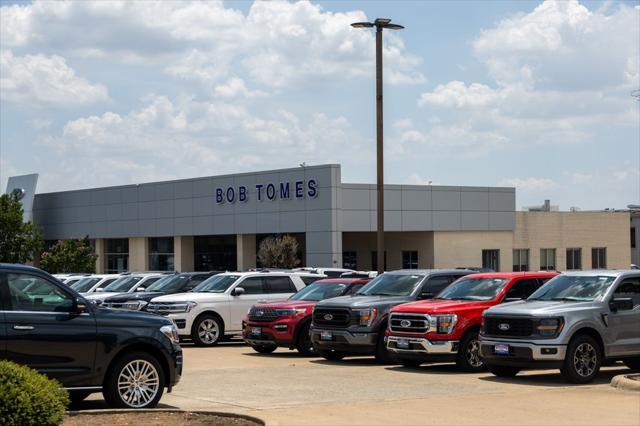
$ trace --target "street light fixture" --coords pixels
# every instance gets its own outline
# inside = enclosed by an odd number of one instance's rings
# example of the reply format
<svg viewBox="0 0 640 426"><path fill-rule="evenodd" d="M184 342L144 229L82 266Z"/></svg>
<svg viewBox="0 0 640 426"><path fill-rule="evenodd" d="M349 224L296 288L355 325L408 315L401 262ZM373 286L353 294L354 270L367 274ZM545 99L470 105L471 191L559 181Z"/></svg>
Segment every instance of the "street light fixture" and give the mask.
<svg viewBox="0 0 640 426"><path fill-rule="evenodd" d="M376 108L377 124L376 128L377 138L377 267L378 273L384 272L384 198L383 141L383 100L382 45L382 32L384 28L396 30L405 28L403 26L391 23L391 19L383 18L378 18L373 22L360 22L352 23L351 26L355 28L376 28Z"/></svg>

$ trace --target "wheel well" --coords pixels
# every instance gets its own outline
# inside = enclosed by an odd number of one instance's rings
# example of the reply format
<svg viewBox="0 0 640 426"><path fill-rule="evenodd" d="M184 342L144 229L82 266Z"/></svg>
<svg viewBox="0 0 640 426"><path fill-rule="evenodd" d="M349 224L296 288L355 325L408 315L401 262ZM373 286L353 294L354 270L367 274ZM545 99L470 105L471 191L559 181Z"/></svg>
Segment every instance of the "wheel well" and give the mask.
<svg viewBox="0 0 640 426"><path fill-rule="evenodd" d="M169 383L170 379L170 369L167 361L158 348L150 344L144 343L134 343L123 348L113 357L106 370L103 379L103 383L107 380L115 363L123 356L131 352L144 352L154 357L160 365L163 371L166 383Z"/></svg>
<svg viewBox="0 0 640 426"><path fill-rule="evenodd" d="M224 320L222 318L217 312L213 311L205 311L201 313L194 319L194 320L192 324L192 328L202 316L209 315L213 316L218 319L221 325L222 329L220 334L221 338L224 336L225 326Z"/></svg>
<svg viewBox="0 0 640 426"><path fill-rule="evenodd" d="M605 353L605 348L603 340L598 331L590 327L583 327L574 332L570 340L570 342L580 335L586 335L591 337L595 339L598 344L599 348L601 352L601 355L604 359Z"/></svg>
<svg viewBox="0 0 640 426"><path fill-rule="evenodd" d="M468 328L464 333L461 339L462 341L469 333L474 332L479 333L480 331L480 324L476 324Z"/></svg>
<svg viewBox="0 0 640 426"><path fill-rule="evenodd" d="M294 340L295 344L298 344L301 335L300 332L301 329L309 324L310 324L312 318L310 315L308 319L303 319L296 327L295 336Z"/></svg>

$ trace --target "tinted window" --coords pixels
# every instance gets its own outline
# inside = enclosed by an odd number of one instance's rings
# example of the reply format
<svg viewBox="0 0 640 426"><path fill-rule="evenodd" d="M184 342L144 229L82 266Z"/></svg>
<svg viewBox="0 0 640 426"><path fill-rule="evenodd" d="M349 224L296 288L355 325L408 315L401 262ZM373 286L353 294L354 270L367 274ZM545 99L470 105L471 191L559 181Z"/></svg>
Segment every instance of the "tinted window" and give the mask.
<svg viewBox="0 0 640 426"><path fill-rule="evenodd" d="M63 291L51 282L39 277L23 274L7 274L8 284L12 308L15 311L31 311L54 312L69 312L73 305L73 300L72 296Z"/></svg>
<svg viewBox="0 0 640 426"><path fill-rule="evenodd" d="M457 279L457 277L447 276L435 276L429 278L425 284L422 289L422 293L428 293L437 294L450 284L454 279Z"/></svg>
<svg viewBox="0 0 640 426"><path fill-rule="evenodd" d="M318 276L300 276L301 280L306 284L304 285L308 285L319 280L323 278L324 277Z"/></svg>
<svg viewBox="0 0 640 426"><path fill-rule="evenodd" d="M191 291L196 292L223 293L240 277L237 275L214 275L197 286Z"/></svg>
<svg viewBox="0 0 640 426"><path fill-rule="evenodd" d="M358 294L388 296L408 296L412 294L418 284L424 277L424 275L402 274L385 273L378 276L359 291Z"/></svg>
<svg viewBox="0 0 640 426"><path fill-rule="evenodd" d="M184 283L189 280L189 276L183 275L171 275L157 281L145 289L146 292L159 292L168 293L172 292L177 291L182 288Z"/></svg>
<svg viewBox="0 0 640 426"><path fill-rule="evenodd" d="M522 279L524 280L519 280L510 288L505 297L505 299L525 299L527 298L540 287L540 282L536 279Z"/></svg>
<svg viewBox="0 0 640 426"><path fill-rule="evenodd" d="M263 277L249 277L239 283L238 287L242 287L247 295L252 294L264 294L265 292L263 286Z"/></svg>
<svg viewBox="0 0 640 426"><path fill-rule="evenodd" d="M495 298L502 289L508 280L500 278L463 278L448 286L440 293L438 294L437 299L452 300L459 300L482 301L491 300Z"/></svg>
<svg viewBox="0 0 640 426"><path fill-rule="evenodd" d="M284 276L282 277L264 277L264 279L268 285L270 293L295 293L297 290L291 279L288 277Z"/></svg>
<svg viewBox="0 0 640 426"><path fill-rule="evenodd" d="M338 278L346 271L324 271L323 273L329 278Z"/></svg>
<svg viewBox="0 0 640 426"><path fill-rule="evenodd" d="M194 288L211 277L211 275L196 275L191 277L186 286L186 289L190 290Z"/></svg>
<svg viewBox="0 0 640 426"><path fill-rule="evenodd" d="M633 301L634 307L640 306L640 277L635 277L631 278L624 279L616 289L614 295L615 298L631 298Z"/></svg>
<svg viewBox="0 0 640 426"><path fill-rule="evenodd" d="M341 296L346 288L348 284L336 283L319 283L319 282L310 285L301 290L290 298L290 300L297 300L318 301L330 298Z"/></svg>
<svg viewBox="0 0 640 426"><path fill-rule="evenodd" d="M83 278L71 286L72 288L78 292L88 292L99 280L100 282L100 278Z"/></svg>
<svg viewBox="0 0 640 426"><path fill-rule="evenodd" d="M103 287L106 292L126 292L130 290L134 285L142 279L142 277L136 277L128 276L117 279L108 285Z"/></svg>
<svg viewBox="0 0 640 426"><path fill-rule="evenodd" d="M116 278L111 278L103 281L98 288L104 288L106 287L115 281L116 281Z"/></svg>
<svg viewBox="0 0 640 426"><path fill-rule="evenodd" d="M349 288L347 292L344 293L344 295L348 295L353 294L360 290L365 284L363 283L359 283L361 284L354 284Z"/></svg>

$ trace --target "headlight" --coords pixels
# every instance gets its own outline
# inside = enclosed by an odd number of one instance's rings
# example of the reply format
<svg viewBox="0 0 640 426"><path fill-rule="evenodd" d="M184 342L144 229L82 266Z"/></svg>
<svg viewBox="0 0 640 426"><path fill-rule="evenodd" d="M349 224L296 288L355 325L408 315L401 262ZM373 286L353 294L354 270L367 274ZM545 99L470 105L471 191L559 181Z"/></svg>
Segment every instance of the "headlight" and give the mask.
<svg viewBox="0 0 640 426"><path fill-rule="evenodd" d="M120 306L121 309L132 310L140 310L145 307L148 303L149 302L143 301L127 301Z"/></svg>
<svg viewBox="0 0 640 426"><path fill-rule="evenodd" d="M307 310L304 308L289 308L285 309L276 309L275 311L278 317L294 317L298 315L302 315L306 314Z"/></svg>
<svg viewBox="0 0 640 426"><path fill-rule="evenodd" d="M359 316L359 320L358 324L361 326L371 326L375 319L377 315L377 310L374 308L367 309L358 309L353 311Z"/></svg>
<svg viewBox="0 0 640 426"><path fill-rule="evenodd" d="M535 326L536 334L541 337L555 337L560 334L563 328L564 322L562 318L547 318L543 319L539 319Z"/></svg>
<svg viewBox="0 0 640 426"><path fill-rule="evenodd" d="M444 315L432 315L430 322L430 328L435 329L438 334L450 334L453 330L457 322L457 315L453 314L446 314Z"/></svg>
<svg viewBox="0 0 640 426"><path fill-rule="evenodd" d="M184 312L189 312L198 305L196 304L198 303L191 301L186 303L185 310Z"/></svg>
<svg viewBox="0 0 640 426"><path fill-rule="evenodd" d="M172 343L179 344L179 338L178 331L174 323L170 325L165 325L160 328L160 330Z"/></svg>

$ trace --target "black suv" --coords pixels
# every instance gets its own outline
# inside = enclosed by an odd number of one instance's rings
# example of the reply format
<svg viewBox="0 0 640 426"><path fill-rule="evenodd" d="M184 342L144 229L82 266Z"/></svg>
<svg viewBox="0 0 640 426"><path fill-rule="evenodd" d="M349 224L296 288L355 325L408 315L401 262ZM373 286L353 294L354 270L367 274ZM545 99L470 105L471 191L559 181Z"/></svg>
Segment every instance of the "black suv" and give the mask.
<svg viewBox="0 0 640 426"><path fill-rule="evenodd" d="M353 295L334 298L321 301L315 306L312 318L312 325L310 331L313 347L320 356L330 360L338 360L347 355L375 355L378 362L389 363L392 359L386 349L385 334L387 326L389 310L396 305L422 299L430 299L451 283L461 277L473 273L473 271L456 269L454 270L403 270L387 272L378 276Z"/></svg>
<svg viewBox="0 0 640 426"><path fill-rule="evenodd" d="M160 316L141 312L127 312L104 309L89 303L75 291L45 272L29 266L0 263L0 357L32 368L57 380L69 391L72 402L81 401L90 394L102 391L109 406L127 408L152 408L158 403L166 387L169 391L180 379L182 368L182 354L175 325L169 320Z"/></svg>
<svg viewBox="0 0 640 426"><path fill-rule="evenodd" d="M221 271L213 271L209 272L201 272L179 273L165 277L152 284L143 291L135 293L128 293L112 296L104 300L101 306L117 309L132 310L145 310L146 305L154 298L162 295L189 292L199 284L214 275L221 273Z"/></svg>

